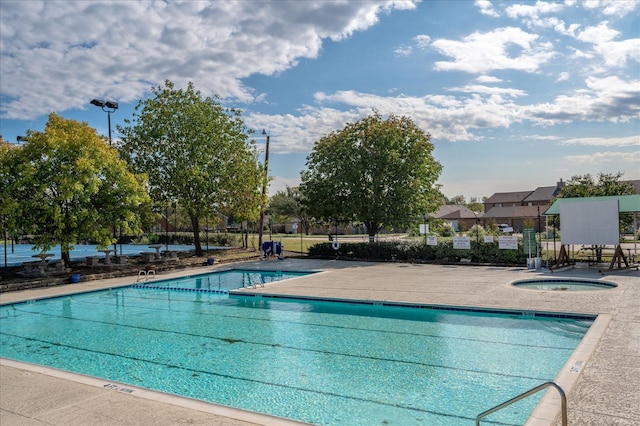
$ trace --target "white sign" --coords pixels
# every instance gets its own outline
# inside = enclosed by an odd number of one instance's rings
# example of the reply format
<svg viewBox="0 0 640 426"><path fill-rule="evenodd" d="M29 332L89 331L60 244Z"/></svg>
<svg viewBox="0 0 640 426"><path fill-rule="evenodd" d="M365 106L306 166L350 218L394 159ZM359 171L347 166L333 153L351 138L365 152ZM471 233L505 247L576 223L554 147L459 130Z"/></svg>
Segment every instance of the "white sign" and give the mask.
<svg viewBox="0 0 640 426"><path fill-rule="evenodd" d="M292 226L293 231L297 231L298 227L298 224L297 223L293 223Z"/></svg>
<svg viewBox="0 0 640 426"><path fill-rule="evenodd" d="M485 235L484 238L484 243L493 243L494 241L493 236L491 235Z"/></svg>
<svg viewBox="0 0 640 426"><path fill-rule="evenodd" d="M499 244L499 249L518 249L518 237L516 236L499 236L498 240Z"/></svg>
<svg viewBox="0 0 640 426"><path fill-rule="evenodd" d="M427 236L427 245L433 246L437 245L437 237L435 236Z"/></svg>
<svg viewBox="0 0 640 426"><path fill-rule="evenodd" d="M470 237L466 236L455 236L457 237L453 237L453 248L456 249L470 249Z"/></svg>
<svg viewBox="0 0 640 426"><path fill-rule="evenodd" d="M594 200L584 201L580 200L572 202L566 202L560 205L560 220L562 225L561 236L561 244L608 245L619 245L619 215L618 200Z"/></svg>
<svg viewBox="0 0 640 426"><path fill-rule="evenodd" d="M427 224L420 224L419 227L419 232L421 235L428 234L429 232L429 225Z"/></svg>

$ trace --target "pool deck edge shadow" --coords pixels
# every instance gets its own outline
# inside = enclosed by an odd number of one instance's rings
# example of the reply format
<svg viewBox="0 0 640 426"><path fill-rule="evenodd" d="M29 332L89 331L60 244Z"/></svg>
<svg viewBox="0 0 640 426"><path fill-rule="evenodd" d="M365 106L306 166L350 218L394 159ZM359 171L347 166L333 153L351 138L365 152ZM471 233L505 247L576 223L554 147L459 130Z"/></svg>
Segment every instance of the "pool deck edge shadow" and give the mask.
<svg viewBox="0 0 640 426"><path fill-rule="evenodd" d="M575 383L568 393L569 425L600 425L604 424L633 425L640 424L640 288L640 274L636 271L626 271L604 276L593 270L574 269L554 272L552 277L600 279L616 283L618 287L610 290L596 291L554 292L517 289L510 285L513 280L552 276L545 270L532 271L525 268L496 268L477 266L448 266L390 263L353 262L286 259L282 261L251 261L230 265L197 268L162 274L157 279L191 275L234 267L293 270L322 270L326 272L249 290L253 293L275 293L290 296L367 300L541 311L598 314L594 329L588 333L556 378L561 387L566 379ZM78 387L88 385L7 365L6 360L0 360L0 422L3 426L45 424L39 417L44 407L49 406L51 416L46 419L46 424L66 425L105 424L105 413L115 410L136 422L119 424L176 424L156 419L161 412L168 420L180 418L181 422L235 426L253 424L273 425L297 423L279 419L265 419L250 421L237 418L234 413L216 414L163 401L141 399L119 391L96 388L102 396L77 402ZM136 277L122 277L114 279L0 294L1 304L134 284ZM557 416L560 406L550 390L527 422L528 426L555 426L560 424ZM37 389L37 382L29 375L37 374L46 389ZM577 372L575 361L584 361Z"/></svg>

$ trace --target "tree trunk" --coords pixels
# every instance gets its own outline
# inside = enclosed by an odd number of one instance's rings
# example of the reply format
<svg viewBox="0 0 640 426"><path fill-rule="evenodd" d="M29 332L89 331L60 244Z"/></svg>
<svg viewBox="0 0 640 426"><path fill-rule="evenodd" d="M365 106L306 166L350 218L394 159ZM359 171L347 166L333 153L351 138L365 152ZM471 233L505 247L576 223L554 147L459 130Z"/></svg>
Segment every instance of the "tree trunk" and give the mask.
<svg viewBox="0 0 640 426"><path fill-rule="evenodd" d="M62 260L65 267L66 268L67 268L71 267L70 254L71 253L67 250L61 250L61 260Z"/></svg>
<svg viewBox="0 0 640 426"><path fill-rule="evenodd" d="M199 221L199 217L193 214L189 214L193 231L195 251L196 256L201 256L203 255L200 238Z"/></svg>
<svg viewBox="0 0 640 426"><path fill-rule="evenodd" d="M373 221L365 221L363 222L367 229L369 238L369 243L375 243L375 237L376 235L379 231L379 226L377 222Z"/></svg>

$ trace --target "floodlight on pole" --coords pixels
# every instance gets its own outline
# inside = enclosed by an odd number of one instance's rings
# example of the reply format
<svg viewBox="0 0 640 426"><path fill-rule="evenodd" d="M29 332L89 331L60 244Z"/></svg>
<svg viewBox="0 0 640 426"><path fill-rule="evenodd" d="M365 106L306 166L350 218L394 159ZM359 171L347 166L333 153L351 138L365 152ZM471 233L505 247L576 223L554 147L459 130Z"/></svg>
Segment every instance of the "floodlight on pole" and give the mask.
<svg viewBox="0 0 640 426"><path fill-rule="evenodd" d="M263 230L266 204L266 196L268 180L268 172L269 150L270 137L264 128L261 134L266 136L265 162L264 167L263 185L262 189L261 206L259 222L259 230L258 228L259 235L258 248L262 251Z"/></svg>
<svg viewBox="0 0 640 426"><path fill-rule="evenodd" d="M94 99L89 102L93 105L99 107L108 114L108 131L109 145L112 146L112 136L110 115L118 109L118 103L114 101L107 101L100 99ZM113 230L114 241L115 240L117 241L115 224ZM114 253L117 254L117 242L114 242ZM122 245L119 253L122 255Z"/></svg>
<svg viewBox="0 0 640 426"><path fill-rule="evenodd" d="M99 107L104 111L108 113L108 129L109 145L112 146L112 139L111 124L110 115L118 109L118 103L114 101L107 101L100 99L94 99L89 102L93 105Z"/></svg>
<svg viewBox="0 0 640 426"><path fill-rule="evenodd" d="M477 260L479 263L480 259L480 251L479 232L480 220L477 212L473 211L471 212L475 215L476 223L476 231L475 229L476 234L477 252L478 259Z"/></svg>

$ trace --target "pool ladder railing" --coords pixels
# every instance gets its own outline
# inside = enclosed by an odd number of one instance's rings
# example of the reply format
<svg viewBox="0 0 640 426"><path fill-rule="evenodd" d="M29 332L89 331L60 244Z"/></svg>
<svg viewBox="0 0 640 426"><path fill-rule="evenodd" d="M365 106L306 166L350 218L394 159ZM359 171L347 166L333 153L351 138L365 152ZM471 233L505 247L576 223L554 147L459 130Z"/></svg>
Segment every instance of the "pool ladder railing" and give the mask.
<svg viewBox="0 0 640 426"><path fill-rule="evenodd" d="M559 392L561 399L561 404L562 426L568 426L567 411L567 407L566 394L560 386L554 382L550 381L551 382L546 382L527 391L488 410L480 414L476 418L475 425L480 426L481 419L512 404L530 396L549 387L554 387Z"/></svg>
<svg viewBox="0 0 640 426"><path fill-rule="evenodd" d="M251 275L248 276L250 284L249 287L254 287L252 288L257 289L258 286L262 286L263 287L265 286L263 282L257 282L255 281L253 276Z"/></svg>

